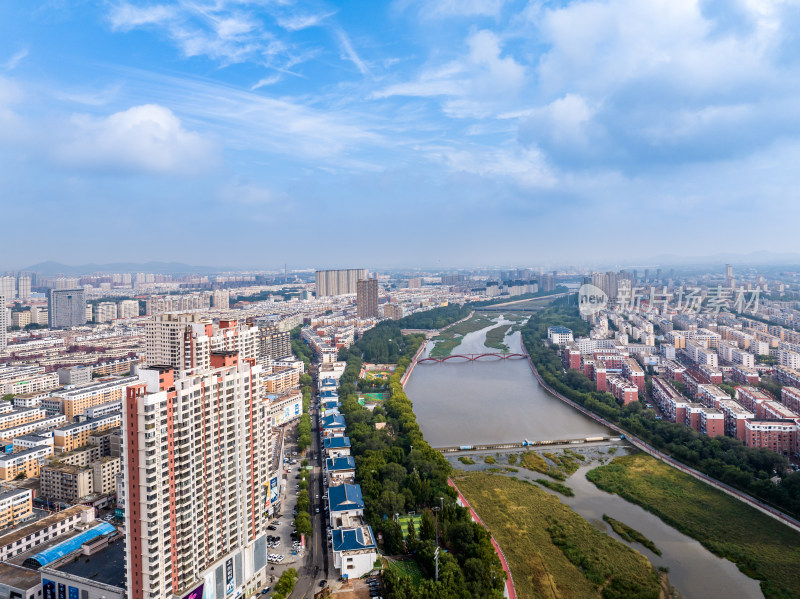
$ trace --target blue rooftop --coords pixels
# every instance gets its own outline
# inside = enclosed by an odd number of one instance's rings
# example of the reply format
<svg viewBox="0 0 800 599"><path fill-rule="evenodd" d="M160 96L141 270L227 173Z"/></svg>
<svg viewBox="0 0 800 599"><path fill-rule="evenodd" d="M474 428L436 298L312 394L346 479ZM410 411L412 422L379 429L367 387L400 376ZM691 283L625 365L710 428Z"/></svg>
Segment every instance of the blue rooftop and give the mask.
<svg viewBox="0 0 800 599"><path fill-rule="evenodd" d="M366 526L353 529L335 529L332 533L332 546L334 551L342 551L361 550L375 548L374 535L370 526Z"/></svg>
<svg viewBox="0 0 800 599"><path fill-rule="evenodd" d="M108 523L104 522L77 535L63 542L48 548L26 559L26 564L30 560L38 565L34 567L43 567L66 556L80 549L82 545L99 537L117 533L116 528Z"/></svg>
<svg viewBox="0 0 800 599"><path fill-rule="evenodd" d="M335 379L331 378L324 378L319 386L323 387L332 386L336 387L337 383Z"/></svg>
<svg viewBox="0 0 800 599"><path fill-rule="evenodd" d="M353 470L355 469L355 463L352 456L342 456L332 459L330 458L326 459L326 470L330 472Z"/></svg>
<svg viewBox="0 0 800 599"><path fill-rule="evenodd" d="M322 419L322 423L323 429L327 429L346 428L346 423L345 418L340 414L336 414L327 416Z"/></svg>
<svg viewBox="0 0 800 599"><path fill-rule="evenodd" d="M329 487L328 492L328 500L331 513L362 509L364 508L364 503L360 487L359 485L343 484L341 485Z"/></svg>
<svg viewBox="0 0 800 599"><path fill-rule="evenodd" d="M548 331L551 332L555 333L562 334L572 333L572 330L568 328L561 326L553 326L548 328Z"/></svg>
<svg viewBox="0 0 800 599"><path fill-rule="evenodd" d="M338 394L336 391L332 390L323 390L320 394L321 399L334 398L338 398Z"/></svg>
<svg viewBox="0 0 800 599"><path fill-rule="evenodd" d="M351 446L349 437L343 436L339 437L329 437L324 439L324 449L341 449L350 448Z"/></svg>

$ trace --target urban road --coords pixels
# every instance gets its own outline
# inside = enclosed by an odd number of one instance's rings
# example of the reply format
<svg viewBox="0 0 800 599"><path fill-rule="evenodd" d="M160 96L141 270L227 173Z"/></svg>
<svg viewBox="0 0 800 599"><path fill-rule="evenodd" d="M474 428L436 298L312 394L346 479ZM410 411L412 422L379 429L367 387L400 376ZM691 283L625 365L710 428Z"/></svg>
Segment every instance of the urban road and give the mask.
<svg viewBox="0 0 800 599"><path fill-rule="evenodd" d="M319 433L319 409L316 402L312 400L311 414L312 438L311 454L315 459L309 461L313 467L308 486L311 509L311 519L313 530L311 538L306 540L307 546L305 563L298 571L298 580L289 598L307 599L312 597L321 590L320 583L324 580L331 584L330 574L333 570L331 561L332 557L329 550L325 520L326 516L322 497L325 492L323 481L324 458Z"/></svg>

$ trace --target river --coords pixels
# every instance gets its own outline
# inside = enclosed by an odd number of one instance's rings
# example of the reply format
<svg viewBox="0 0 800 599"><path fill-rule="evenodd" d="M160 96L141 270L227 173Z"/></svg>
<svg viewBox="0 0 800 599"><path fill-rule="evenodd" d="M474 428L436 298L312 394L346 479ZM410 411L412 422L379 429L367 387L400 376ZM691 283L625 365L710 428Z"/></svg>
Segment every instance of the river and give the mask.
<svg viewBox="0 0 800 599"><path fill-rule="evenodd" d="M509 360L433 363L417 364L405 389L414 406L416 416L426 440L434 447L469 445L488 443L581 438L612 434L608 429L576 411L545 391L534 377L526 360ZM487 332L492 326L467 334L451 354L497 352L484 346ZM520 349L520 332L514 332L506 336L505 343L513 352ZM512 324L510 320L498 316L497 324ZM432 349L430 342L426 352Z"/></svg>
<svg viewBox="0 0 800 599"><path fill-rule="evenodd" d="M532 374L526 360L504 360L487 362L472 362L417 365L406 386L407 395L413 402L418 421L427 441L434 447L529 440L572 438L610 434L607 429L547 393ZM647 556L653 565L669 567L669 580L685 599L763 599L758 582L742 574L732 562L715 556L695 540L670 527L657 517L618 496L601 491L585 478L585 473L595 465L581 467L566 483L575 491L575 497L569 498L553 493L591 523L601 521L604 513L631 526L653 541L662 552L662 557L637 544L625 543ZM466 335L452 353L484 353L486 333L494 325ZM520 347L519 332L506 335L505 343L514 352ZM477 465L466 467L447 456L457 467L473 470L487 467L479 460ZM521 469L516 476L534 479L542 476ZM502 317L498 317L497 324L511 323ZM608 526L608 533L623 542ZM503 454L496 454L500 461L505 461Z"/></svg>

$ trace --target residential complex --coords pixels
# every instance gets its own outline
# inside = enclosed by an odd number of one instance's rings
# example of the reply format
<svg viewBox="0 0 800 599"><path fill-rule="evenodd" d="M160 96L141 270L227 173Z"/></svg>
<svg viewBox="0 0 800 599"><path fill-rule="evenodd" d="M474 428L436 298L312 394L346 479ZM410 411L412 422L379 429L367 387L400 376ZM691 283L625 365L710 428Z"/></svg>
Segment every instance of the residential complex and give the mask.
<svg viewBox="0 0 800 599"><path fill-rule="evenodd" d="M344 270L321 270L316 272L316 298L341 295L354 294L357 292L357 281L367 279L368 273L366 269L346 269Z"/></svg>

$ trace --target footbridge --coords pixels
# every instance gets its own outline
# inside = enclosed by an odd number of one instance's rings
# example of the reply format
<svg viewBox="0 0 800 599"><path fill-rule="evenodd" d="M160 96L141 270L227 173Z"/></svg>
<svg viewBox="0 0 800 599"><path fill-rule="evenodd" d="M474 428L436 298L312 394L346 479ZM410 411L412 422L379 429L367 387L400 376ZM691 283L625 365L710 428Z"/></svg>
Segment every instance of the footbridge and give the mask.
<svg viewBox="0 0 800 599"><path fill-rule="evenodd" d="M527 355L520 353L484 353L480 354L458 354L441 357L429 357L416 360L419 363L441 363L449 361L457 361L461 362L483 360L490 360L521 359L525 359Z"/></svg>
<svg viewBox="0 0 800 599"><path fill-rule="evenodd" d="M579 445L622 441L622 437L618 436L596 436L593 437L532 441L524 440L520 442L492 443L485 444L439 447L434 449L443 453L453 453L467 451L488 451L557 445Z"/></svg>

